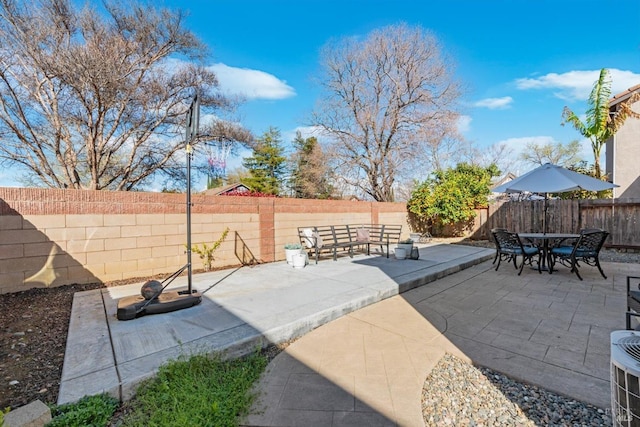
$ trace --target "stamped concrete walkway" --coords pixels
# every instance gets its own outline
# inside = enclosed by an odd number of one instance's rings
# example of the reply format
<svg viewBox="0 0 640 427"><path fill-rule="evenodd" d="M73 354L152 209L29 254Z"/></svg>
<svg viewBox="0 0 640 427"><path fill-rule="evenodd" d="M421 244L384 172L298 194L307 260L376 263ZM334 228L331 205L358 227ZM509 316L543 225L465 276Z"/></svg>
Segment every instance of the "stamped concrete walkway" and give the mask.
<svg viewBox="0 0 640 427"><path fill-rule="evenodd" d="M425 378L446 352L526 381L606 409L610 406L609 371L610 331L624 328L625 275L639 275L640 265L604 263L608 279L604 280L594 268L582 268L584 281L580 281L564 267L552 275L526 269L519 278L511 266L502 266L497 273L489 261L481 264L351 313L320 327L296 341L272 361L257 387L260 398L243 424L250 426L422 426L421 392Z"/></svg>

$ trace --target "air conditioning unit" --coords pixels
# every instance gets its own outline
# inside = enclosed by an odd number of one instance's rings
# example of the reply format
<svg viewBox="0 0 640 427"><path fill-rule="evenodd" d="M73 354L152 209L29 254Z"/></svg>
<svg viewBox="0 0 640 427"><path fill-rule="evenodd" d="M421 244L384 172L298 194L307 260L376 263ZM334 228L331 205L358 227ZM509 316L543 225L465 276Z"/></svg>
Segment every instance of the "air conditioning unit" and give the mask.
<svg viewBox="0 0 640 427"><path fill-rule="evenodd" d="M628 427L635 426L640 427L640 332L625 330L611 332L611 399L612 403L611 412L613 426Z"/></svg>

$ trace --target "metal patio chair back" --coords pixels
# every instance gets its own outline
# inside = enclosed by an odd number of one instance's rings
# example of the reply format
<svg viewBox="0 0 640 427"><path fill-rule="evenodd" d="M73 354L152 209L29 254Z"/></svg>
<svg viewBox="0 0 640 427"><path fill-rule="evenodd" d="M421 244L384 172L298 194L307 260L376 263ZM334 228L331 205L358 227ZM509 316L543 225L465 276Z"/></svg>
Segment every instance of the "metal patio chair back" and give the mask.
<svg viewBox="0 0 640 427"><path fill-rule="evenodd" d="M498 261L495 270L497 271L500 265L501 261L513 262L514 268L518 269L517 260L517 256L522 256L522 263L519 270L518 275L521 275L524 265L527 264L532 265L533 257L538 256L538 272L541 273L541 251L538 247L530 245L523 245L517 233L508 231L503 229L493 229L492 232L497 248L496 257Z"/></svg>
<svg viewBox="0 0 640 427"><path fill-rule="evenodd" d="M602 269L599 260L599 254L602 247L609 234L607 231L600 229L583 229L577 241L572 246L563 246L555 247L550 250L550 271L552 271L557 261L570 268L572 273L574 271L579 279L583 280L578 270L580 261L588 265L597 267L603 278L607 278Z"/></svg>
<svg viewBox="0 0 640 427"><path fill-rule="evenodd" d="M495 233L499 231L508 231L507 229L503 228L494 228L490 230L496 249L496 253L493 260L492 264L495 264L498 259L500 252L500 247L495 237Z"/></svg>

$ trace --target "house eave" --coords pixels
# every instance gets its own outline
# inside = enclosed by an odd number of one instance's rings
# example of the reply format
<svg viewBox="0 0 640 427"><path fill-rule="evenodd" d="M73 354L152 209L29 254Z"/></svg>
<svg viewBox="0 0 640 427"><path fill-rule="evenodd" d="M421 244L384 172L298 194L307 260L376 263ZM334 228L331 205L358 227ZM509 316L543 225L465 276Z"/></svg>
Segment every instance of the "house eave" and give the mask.
<svg viewBox="0 0 640 427"><path fill-rule="evenodd" d="M636 92L640 91L640 84L639 84L627 89L627 90L615 95L609 100L609 107L613 107L627 100Z"/></svg>

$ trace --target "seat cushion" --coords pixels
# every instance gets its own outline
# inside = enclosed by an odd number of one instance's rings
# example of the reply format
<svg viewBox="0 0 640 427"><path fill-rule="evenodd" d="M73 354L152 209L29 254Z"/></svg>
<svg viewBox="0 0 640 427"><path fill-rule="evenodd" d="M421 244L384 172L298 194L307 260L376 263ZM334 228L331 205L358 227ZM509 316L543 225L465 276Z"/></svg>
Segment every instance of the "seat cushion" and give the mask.
<svg viewBox="0 0 640 427"><path fill-rule="evenodd" d="M563 256L568 256L572 254L573 248L572 246L558 246L560 247L556 247L552 248L550 252L553 254Z"/></svg>
<svg viewBox="0 0 640 427"><path fill-rule="evenodd" d="M502 253L517 255L521 255L523 254L523 250L520 248L505 248L500 250L501 254ZM538 248L528 246L524 248L524 254L529 255L536 254L540 251L539 250Z"/></svg>
<svg viewBox="0 0 640 427"><path fill-rule="evenodd" d="M556 255L565 256L570 256L574 248L570 246L560 246L551 249L551 253ZM593 250L583 250L577 249L575 255L577 257L593 257L597 256L597 251Z"/></svg>

